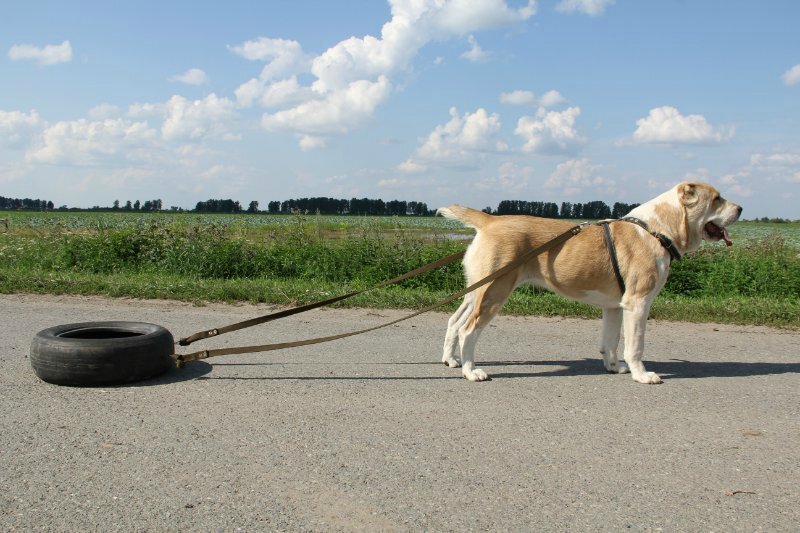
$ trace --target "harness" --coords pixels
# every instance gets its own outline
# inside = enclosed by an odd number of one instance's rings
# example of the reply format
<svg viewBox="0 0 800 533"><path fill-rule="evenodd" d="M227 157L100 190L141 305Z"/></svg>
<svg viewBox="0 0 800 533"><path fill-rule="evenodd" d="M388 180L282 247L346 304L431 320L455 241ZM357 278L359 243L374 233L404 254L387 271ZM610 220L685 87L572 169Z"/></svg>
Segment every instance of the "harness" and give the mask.
<svg viewBox="0 0 800 533"><path fill-rule="evenodd" d="M613 222L623 221L635 224L641 227L655 238L659 240L660 244L666 249L670 256L670 262L681 259L681 254L671 239L662 233L656 232L650 229L647 223L635 217L624 217L624 218L599 222L598 225L602 226L604 231L604 238L610 257L613 270L619 287L622 294L626 291L625 283L620 271L616 250L610 231L609 225Z"/></svg>

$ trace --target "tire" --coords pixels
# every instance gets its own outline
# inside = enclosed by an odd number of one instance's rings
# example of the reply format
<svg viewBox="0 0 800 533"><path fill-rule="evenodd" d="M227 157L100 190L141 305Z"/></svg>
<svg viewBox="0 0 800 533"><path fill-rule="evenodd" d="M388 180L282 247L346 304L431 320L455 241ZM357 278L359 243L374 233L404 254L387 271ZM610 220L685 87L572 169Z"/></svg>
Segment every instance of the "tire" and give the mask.
<svg viewBox="0 0 800 533"><path fill-rule="evenodd" d="M31 347L30 360L34 371L39 378L53 384L75 386L93 386L129 383L158 376L175 366L171 356L174 352L174 340L172 334L161 326L141 322L111 321L107 322L89 322L61 325L42 330L34 336Z"/></svg>

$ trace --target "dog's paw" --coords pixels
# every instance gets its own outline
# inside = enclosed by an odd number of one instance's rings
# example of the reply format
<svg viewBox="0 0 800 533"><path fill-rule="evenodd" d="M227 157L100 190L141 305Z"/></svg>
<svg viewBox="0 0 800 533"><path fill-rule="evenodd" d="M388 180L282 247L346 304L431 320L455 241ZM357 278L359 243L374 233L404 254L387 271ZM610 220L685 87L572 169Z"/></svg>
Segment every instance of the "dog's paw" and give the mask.
<svg viewBox="0 0 800 533"><path fill-rule="evenodd" d="M661 379L658 375L653 372L646 372L632 378L639 383L648 384L658 384L663 383Z"/></svg>
<svg viewBox="0 0 800 533"><path fill-rule="evenodd" d="M459 361L453 357L448 357L450 358L443 359L442 363L451 368L456 368L460 366L462 366L461 365L460 361Z"/></svg>
<svg viewBox="0 0 800 533"><path fill-rule="evenodd" d="M485 381L490 379L487 373L481 369L476 368L472 369L465 367L463 369L463 374L466 379L472 382L480 382Z"/></svg>
<svg viewBox="0 0 800 533"><path fill-rule="evenodd" d="M619 374L625 374L630 372L629 368L624 363L618 362L612 365L610 364L606 366L606 370L610 373Z"/></svg>

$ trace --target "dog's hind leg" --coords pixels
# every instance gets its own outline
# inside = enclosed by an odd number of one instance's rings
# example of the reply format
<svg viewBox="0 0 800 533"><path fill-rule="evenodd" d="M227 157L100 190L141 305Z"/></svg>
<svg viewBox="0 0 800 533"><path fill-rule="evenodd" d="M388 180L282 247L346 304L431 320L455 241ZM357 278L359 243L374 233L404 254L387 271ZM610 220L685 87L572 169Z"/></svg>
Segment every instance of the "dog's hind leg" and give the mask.
<svg viewBox="0 0 800 533"><path fill-rule="evenodd" d="M472 307L474 303L474 293L468 293L464 298L463 302L454 314L449 318L444 344L442 362L452 368L460 367L460 362L456 357L456 352L459 346L459 331L468 319L472 311Z"/></svg>
<svg viewBox="0 0 800 533"><path fill-rule="evenodd" d="M515 275L509 275L492 282L486 289L478 289L475 294L471 312L459 330L459 341L461 348L461 354L462 372L465 378L474 382L488 380L489 376L482 370L474 367L474 354L475 346L482 331L496 315L508 298L515 287Z"/></svg>
<svg viewBox="0 0 800 533"><path fill-rule="evenodd" d="M613 373L626 373L629 371L626 365L618 361L618 349L623 316L623 310L620 308L604 308L603 313L601 342L600 347L600 351L603 357L603 362L607 371Z"/></svg>

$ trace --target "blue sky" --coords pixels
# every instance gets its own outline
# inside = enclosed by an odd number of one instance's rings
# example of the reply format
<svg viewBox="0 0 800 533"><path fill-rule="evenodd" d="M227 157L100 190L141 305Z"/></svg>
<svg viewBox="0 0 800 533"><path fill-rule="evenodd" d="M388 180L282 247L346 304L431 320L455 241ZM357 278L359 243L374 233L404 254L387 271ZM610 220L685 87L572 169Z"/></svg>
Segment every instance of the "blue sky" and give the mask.
<svg viewBox="0 0 800 533"><path fill-rule="evenodd" d="M800 218L800 111L800 3L792 1L630 0L409 0L226 2L31 2L5 5L0 25L0 196L43 198L72 206L110 205L114 201L162 199L164 206L190 207L208 198L232 198L247 203L316 196L420 200L434 207L456 202L481 208L506 200L643 202L685 178L709 182L746 208L742 216Z"/></svg>

